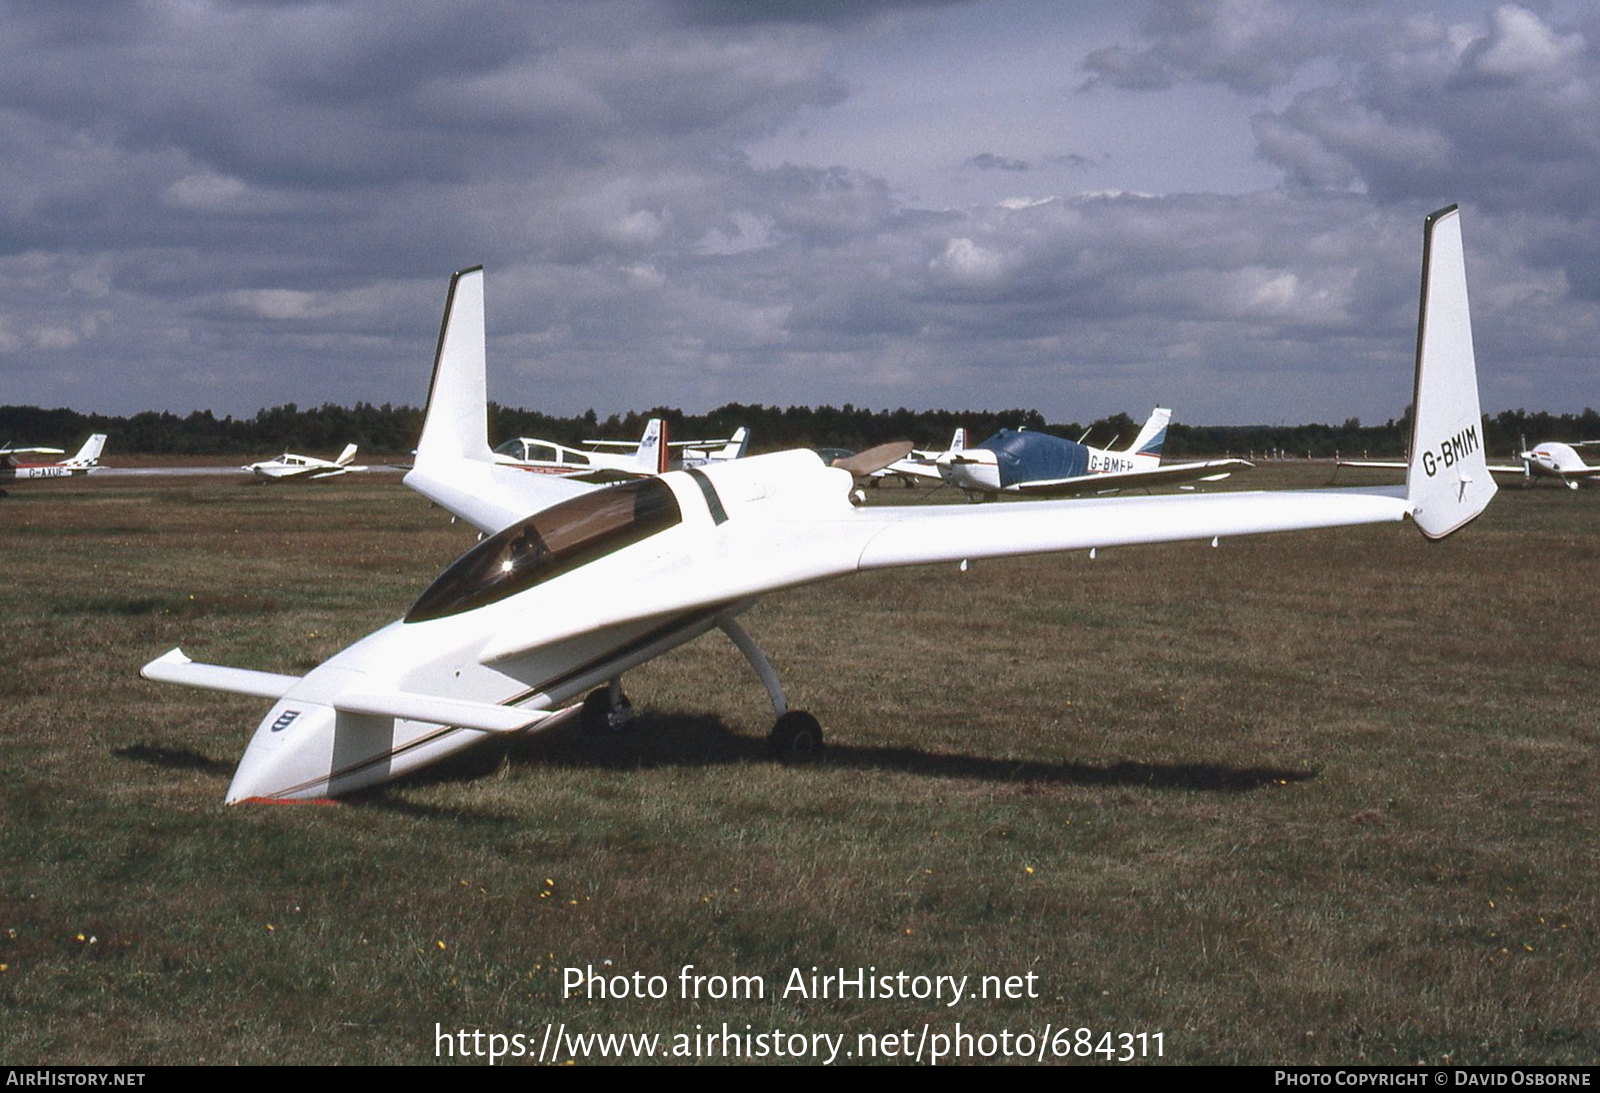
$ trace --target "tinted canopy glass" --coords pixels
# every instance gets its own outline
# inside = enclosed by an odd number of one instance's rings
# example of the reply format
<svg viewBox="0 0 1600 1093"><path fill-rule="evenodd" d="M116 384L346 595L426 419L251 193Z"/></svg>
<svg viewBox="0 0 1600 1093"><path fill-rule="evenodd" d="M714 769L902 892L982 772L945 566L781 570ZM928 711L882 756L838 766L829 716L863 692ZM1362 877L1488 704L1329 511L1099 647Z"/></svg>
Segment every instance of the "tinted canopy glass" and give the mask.
<svg viewBox="0 0 1600 1093"><path fill-rule="evenodd" d="M501 600L678 524L682 516L670 487L653 477L589 492L543 511L482 541L446 569L415 602L403 621L415 622L444 617Z"/></svg>

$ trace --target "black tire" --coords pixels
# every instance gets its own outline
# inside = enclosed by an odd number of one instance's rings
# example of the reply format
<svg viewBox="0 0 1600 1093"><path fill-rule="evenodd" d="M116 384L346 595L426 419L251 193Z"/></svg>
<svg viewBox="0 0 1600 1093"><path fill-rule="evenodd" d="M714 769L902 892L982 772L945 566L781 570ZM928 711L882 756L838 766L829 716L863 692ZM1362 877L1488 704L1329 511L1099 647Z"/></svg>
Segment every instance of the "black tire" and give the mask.
<svg viewBox="0 0 1600 1093"><path fill-rule="evenodd" d="M786 762L804 762L820 756L824 746L822 729L816 718L805 711L790 710L778 718L768 736L768 749L773 758Z"/></svg>
<svg viewBox="0 0 1600 1093"><path fill-rule="evenodd" d="M602 686L586 696L581 708L580 723L585 733L610 734L622 731L632 719L632 707L625 694L620 695L620 703L614 708L611 702L609 686Z"/></svg>

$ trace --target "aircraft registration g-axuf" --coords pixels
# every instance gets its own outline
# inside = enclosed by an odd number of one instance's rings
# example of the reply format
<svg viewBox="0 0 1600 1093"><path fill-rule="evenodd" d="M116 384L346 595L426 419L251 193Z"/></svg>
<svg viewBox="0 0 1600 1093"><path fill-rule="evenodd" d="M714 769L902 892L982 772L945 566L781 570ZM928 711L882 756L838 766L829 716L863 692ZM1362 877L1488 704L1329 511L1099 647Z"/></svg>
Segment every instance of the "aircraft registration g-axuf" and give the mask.
<svg viewBox="0 0 1600 1093"><path fill-rule="evenodd" d="M0 448L0 482L22 480L58 478L86 475L99 469L99 460L107 440L107 434L92 434L72 458L48 463L26 462L18 457L45 455L65 455L62 449L42 447L14 448L10 447Z"/></svg>
<svg viewBox="0 0 1600 1093"><path fill-rule="evenodd" d="M1003 429L974 448L948 451L937 458L937 469L947 483L959 487L975 498L1005 494L1040 497L1065 497L1166 484L1219 480L1253 465L1244 460L1228 459L1162 465L1161 454L1172 410L1157 406L1137 436L1125 450L1105 450L1039 432Z"/></svg>
<svg viewBox="0 0 1600 1093"><path fill-rule="evenodd" d="M350 465L359 447L354 442L346 445L336 459L329 460L286 452L277 458L245 465L241 468L267 481L314 480L338 476L354 471L363 471L368 468Z"/></svg>
<svg viewBox="0 0 1600 1093"><path fill-rule="evenodd" d="M443 571L401 617L301 676L194 663L175 649L142 668L146 678L263 697L274 702L249 743L226 796L229 802L342 795L414 771L492 734L531 731L574 711L591 727L617 726L629 714L619 686L623 673L716 627L731 637L766 687L777 719L769 739L779 754L803 754L821 746L816 719L788 707L775 672L736 618L766 592L887 567L1413 519L1428 538L1443 538L1481 513L1496 489L1485 467L1458 211L1452 206L1426 218L1412 462L1405 487L1077 499L1002 506L858 506L853 477L904 453L905 449L832 468L810 451L781 452L599 488L515 471L493 461L486 439L483 279L481 268L455 274L446 306L423 433L407 484L487 534Z"/></svg>

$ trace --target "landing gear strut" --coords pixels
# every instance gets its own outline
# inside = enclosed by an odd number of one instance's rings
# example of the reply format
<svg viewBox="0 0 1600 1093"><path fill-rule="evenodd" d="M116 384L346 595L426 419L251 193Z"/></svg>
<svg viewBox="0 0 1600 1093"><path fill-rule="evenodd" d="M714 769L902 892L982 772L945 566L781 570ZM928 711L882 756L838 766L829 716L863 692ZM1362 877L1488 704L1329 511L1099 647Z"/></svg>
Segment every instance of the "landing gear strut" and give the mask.
<svg viewBox="0 0 1600 1093"><path fill-rule="evenodd" d="M580 722L585 732L595 734L606 734L622 731L635 715L631 704L621 689L620 678L611 680L607 685L591 692L585 699L581 706Z"/></svg>
<svg viewBox="0 0 1600 1093"><path fill-rule="evenodd" d="M802 761L815 758L823 749L823 734L817 719L805 711L790 710L780 683L770 663L751 637L731 615L717 619L717 624L744 656L766 689L773 708L775 723L767 738L769 751L776 758L787 761Z"/></svg>

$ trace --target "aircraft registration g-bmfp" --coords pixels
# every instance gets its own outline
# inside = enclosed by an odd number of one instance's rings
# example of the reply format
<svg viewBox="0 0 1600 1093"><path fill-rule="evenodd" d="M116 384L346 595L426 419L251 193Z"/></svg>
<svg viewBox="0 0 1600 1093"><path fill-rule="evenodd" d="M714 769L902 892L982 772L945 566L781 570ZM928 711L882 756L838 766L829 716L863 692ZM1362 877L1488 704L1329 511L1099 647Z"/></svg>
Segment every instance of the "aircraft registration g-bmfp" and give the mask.
<svg viewBox="0 0 1600 1093"><path fill-rule="evenodd" d="M937 470L946 482L962 489L976 499L1004 494L1041 497L1063 497L1177 483L1221 480L1235 471L1253 467L1245 460L1231 459L1162 464L1161 453L1172 410L1157 406L1133 441L1123 450L1105 450L1039 432L1003 429L975 447L949 451L936 457Z"/></svg>
<svg viewBox="0 0 1600 1093"><path fill-rule="evenodd" d="M477 268L454 275L442 325L424 429L408 484L487 534L439 575L402 617L300 676L193 663L177 648L142 668L144 677L272 699L237 769L226 800L292 799L344 794L416 770L492 734L528 731L576 710L594 728L617 724L628 715L619 690L622 673L717 627L745 654L768 691L777 719L770 738L779 753L802 753L820 746L820 729L811 715L788 709L775 672L736 618L766 592L853 573L894 566L1413 519L1428 538L1443 538L1481 513L1496 489L1485 467L1459 218L1454 206L1426 218L1412 459L1406 487L1098 498L983 507L858 507L852 480L905 450L834 468L809 451L781 452L599 488L519 472L494 463L486 441L483 273Z"/></svg>

